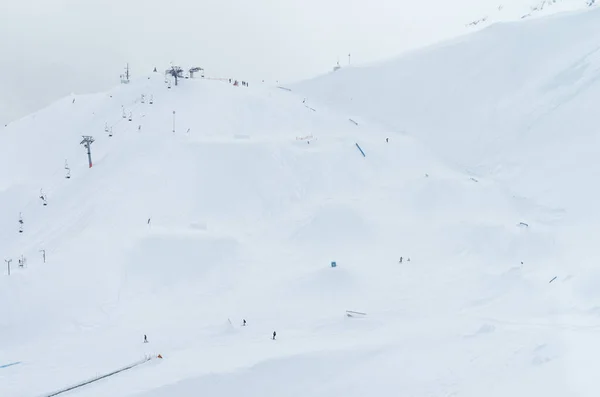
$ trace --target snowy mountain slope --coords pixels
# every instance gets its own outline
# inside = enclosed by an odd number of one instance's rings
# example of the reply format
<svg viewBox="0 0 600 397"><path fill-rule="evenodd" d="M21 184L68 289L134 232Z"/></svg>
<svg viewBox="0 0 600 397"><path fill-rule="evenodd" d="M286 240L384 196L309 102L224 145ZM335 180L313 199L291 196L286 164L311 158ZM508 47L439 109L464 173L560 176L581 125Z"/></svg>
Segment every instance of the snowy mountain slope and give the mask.
<svg viewBox="0 0 600 397"><path fill-rule="evenodd" d="M395 131L404 131L422 141L436 153L463 169L468 169L475 174L506 182L518 194L535 200L558 212L568 210L574 216L589 218L589 207L593 208L595 185L581 182L593 178L598 170L594 148L597 140L595 117L596 102L599 95L598 75L600 68L600 56L598 50L600 11L594 10L588 12L521 23L496 25L472 36L414 53L409 56L371 68L353 68L298 85L298 90L314 100L322 101L352 114L379 120Z"/></svg>
<svg viewBox="0 0 600 397"><path fill-rule="evenodd" d="M595 231L598 221L596 180L600 170L597 158L598 136L596 117L597 102L600 97L598 43L599 10L519 23L496 25L477 34L417 52L388 63L366 68L353 68L299 84L294 89L312 100L349 113L353 117L378 120L388 126L389 131L416 138L451 163L454 170L466 170L502 188L523 205L522 219L528 218L530 228L542 228L548 233L547 250L558 266L546 269L559 277L551 285L552 305L568 309L559 316L562 329L579 329L585 323L590 328L582 334L581 345L568 330L558 335L566 350L552 353L554 357L563 357L560 379L570 395L594 395L597 388L580 364L594 360L585 353L584 345L595 351L596 343L590 338L598 326L597 313L598 295L592 285L597 283ZM565 282L556 290L556 282ZM538 262L541 270L547 263Z"/></svg>
<svg viewBox="0 0 600 397"><path fill-rule="evenodd" d="M514 1L500 2L491 8L489 3L485 5L484 15L479 18L469 22L466 26L471 28L476 27L488 26L497 22L504 22L537 17L543 17L558 13L580 10L596 6L596 0L543 0L525 1L512 0Z"/></svg>
<svg viewBox="0 0 600 397"><path fill-rule="evenodd" d="M421 279L431 286L453 285L449 272L438 269L440 257L448 265L471 267L487 254L484 246L448 237L450 229L472 235L478 230L503 241L513 241L514 246L500 255L503 261L515 263L523 252L514 204L493 187L475 183L466 175L452 172L409 137L396 137L389 143L376 125L356 126L344 116L321 109L311 112L300 99L280 90L247 89L209 81L187 81L169 91L159 75L101 94L66 99L5 129L2 138L2 252L15 259L11 276L2 278L2 337L11 343L2 346L2 356L23 363L1 373L4 395L37 395L119 367L146 354L161 352L170 361L103 385L124 395L199 374L255 366L262 362L331 349L353 349L364 332L343 320L344 310L360 308L381 318L364 331L368 337L387 330L386 316L403 328L400 318L462 307L463 294L450 291L443 306L419 286L410 299L409 286L417 280L403 279L410 269L397 265L398 256L411 254ZM93 134L97 140L92 144L93 168L87 169L85 149L79 145L82 134ZM288 347L274 350L267 340L273 328L286 335ZM424 307L402 304L417 297L432 302ZM28 259L27 269L14 269L20 253ZM251 324L244 336L237 324L246 316ZM208 352L211 358L199 366L190 363ZM152 345L139 344L143 333L149 334ZM18 212L24 217L23 233L18 233ZM71 179L65 179L64 158L71 168ZM99 385L81 393L106 393ZM141 95L153 96L154 104L141 103ZM47 207L38 199L40 188L47 197ZM48 263L41 263L40 249L46 249ZM368 157L362 157L354 143L359 142ZM237 357L237 349L249 349L247 356ZM113 138L103 131L105 122L112 129ZM329 269L330 260L337 260L340 268ZM122 118L122 104L127 116L132 112L132 121Z"/></svg>
<svg viewBox="0 0 600 397"><path fill-rule="evenodd" d="M12 273L0 279L0 395L36 396L110 371L157 352L165 357L69 393L80 396L194 396L200 393L250 396L399 395L503 396L517 393L553 396L597 394L590 372L597 322L596 274L583 262L572 262L593 226L593 213L587 223L572 215L571 194L542 196L554 175L531 184L531 193L519 190L531 169L542 174L547 162L511 151L518 134L511 135L484 114L484 105L508 107L515 115L506 125L528 122L526 104L552 102L558 93L535 96L539 91L520 91L533 72L498 82L487 98L479 88L491 59L465 50L461 46L503 43L508 47L523 43L522 28L543 36L576 18L578 29L590 29L597 12L500 26L452 44L417 53L375 72L352 68L287 91L258 87L235 87L218 81L186 80L169 90L159 75L144 77L105 93L64 99L3 129L0 139L0 253L13 259ZM456 79L470 59L481 79L443 80L431 75L422 54L452 70ZM591 44L576 42L562 46L562 66L574 63ZM83 134L94 135L92 169L88 168L85 150L79 143ZM493 164L514 164L519 173L494 172ZM558 140L564 146L579 144L578 135ZM459 122L472 109L474 128ZM491 130L476 146L476 128ZM507 49L501 54L517 63L519 54ZM24 270L15 264L21 253L29 260ZM367 313L363 318L345 316L347 309ZM573 107L586 105L587 97L575 96ZM306 106L296 90L310 92ZM71 179L65 179L64 160L71 168ZM529 59L533 63L544 54L542 48ZM47 197L48 206L41 205L40 188ZM19 212L23 218L23 233L19 233ZM42 264L41 248L46 250L47 262ZM268 340L275 329L277 341Z"/></svg>

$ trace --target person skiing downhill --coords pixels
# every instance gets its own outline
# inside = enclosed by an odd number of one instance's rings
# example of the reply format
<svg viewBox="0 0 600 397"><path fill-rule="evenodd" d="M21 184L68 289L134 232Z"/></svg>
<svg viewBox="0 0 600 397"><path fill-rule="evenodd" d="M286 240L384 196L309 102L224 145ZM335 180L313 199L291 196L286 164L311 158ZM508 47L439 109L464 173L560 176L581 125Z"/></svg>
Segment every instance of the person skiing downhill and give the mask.
<svg viewBox="0 0 600 397"><path fill-rule="evenodd" d="M272 338L274 340L276 340L276 333L274 330Z"/></svg>
<svg viewBox="0 0 600 397"><path fill-rule="evenodd" d="M148 336L144 335L144 343L148 343L147 337Z"/></svg>

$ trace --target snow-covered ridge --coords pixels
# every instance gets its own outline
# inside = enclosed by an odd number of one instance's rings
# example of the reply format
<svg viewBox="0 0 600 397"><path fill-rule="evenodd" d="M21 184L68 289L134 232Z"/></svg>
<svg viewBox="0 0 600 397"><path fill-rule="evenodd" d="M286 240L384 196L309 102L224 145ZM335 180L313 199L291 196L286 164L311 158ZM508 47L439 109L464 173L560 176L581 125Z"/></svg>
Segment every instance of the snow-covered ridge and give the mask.
<svg viewBox="0 0 600 397"><path fill-rule="evenodd" d="M469 22L464 26L469 27L477 27L486 26L498 22L512 21L514 20L545 16L560 12L581 10L592 7L596 5L596 0L535 0L528 2L501 2L494 8L490 10L482 17Z"/></svg>
<svg viewBox="0 0 600 397"><path fill-rule="evenodd" d="M595 396L597 388L592 364L600 301L595 232L600 216L596 209L598 162L595 112L600 94L599 9L587 12L501 25L370 68L350 68L282 90L263 86L236 87L224 81L186 79L169 89L160 73L145 76L101 94L69 97L5 127L0 137L0 256L13 259L11 275L0 276L0 356L5 367L0 368L0 396L39 396L104 374L153 352L164 358L74 391L78 397L121 396L154 397L212 395L345 397L415 395L505 396L519 394L553 396ZM81 136L93 136L91 169Z"/></svg>

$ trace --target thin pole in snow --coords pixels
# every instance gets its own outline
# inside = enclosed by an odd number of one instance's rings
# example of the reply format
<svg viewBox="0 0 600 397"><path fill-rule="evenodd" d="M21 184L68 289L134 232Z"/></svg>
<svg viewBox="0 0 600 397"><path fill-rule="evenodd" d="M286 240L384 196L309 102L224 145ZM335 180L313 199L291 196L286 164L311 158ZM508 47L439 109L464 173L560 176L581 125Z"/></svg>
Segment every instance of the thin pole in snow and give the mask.
<svg viewBox="0 0 600 397"><path fill-rule="evenodd" d="M173 111L173 133L175 133L175 125L176 115L176 111Z"/></svg>
<svg viewBox="0 0 600 397"><path fill-rule="evenodd" d="M7 262L8 268L8 274L10 277L10 264L12 261L12 259L5 259L6 264Z"/></svg>

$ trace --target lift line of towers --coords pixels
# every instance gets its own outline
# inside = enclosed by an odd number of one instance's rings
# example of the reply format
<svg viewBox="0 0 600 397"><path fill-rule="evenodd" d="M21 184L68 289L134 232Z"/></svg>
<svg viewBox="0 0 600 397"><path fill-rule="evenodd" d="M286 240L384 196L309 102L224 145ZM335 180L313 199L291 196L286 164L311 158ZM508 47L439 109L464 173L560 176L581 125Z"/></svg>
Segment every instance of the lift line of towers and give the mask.
<svg viewBox="0 0 600 397"><path fill-rule="evenodd" d="M195 73L201 72L201 77L204 78L204 69L200 67L193 67L188 70L188 75L184 76L184 71L180 66L172 66L165 71L165 81L168 89L171 89L171 83L167 77L170 76L174 78L176 87L179 79L193 78ZM92 135L82 135L81 145L85 147L87 152L89 169L93 167L91 151L91 146L95 141ZM120 76L122 85L130 83L130 74L129 63L125 68L125 73ZM148 102L151 106L155 103L152 95L141 94L140 102L144 103ZM124 106L122 106L122 118L131 122L133 118L131 110L127 113ZM21 235L24 231L24 221L22 213L19 213L18 223L19 225L18 231ZM43 206L48 206L48 201L46 195L41 188L39 197ZM66 159L64 166L66 179L71 179L71 170ZM105 123L105 132L107 132L109 137L113 137L113 132L112 127ZM23 268L26 263L26 258L22 254L19 260L19 267ZM8 274L10 276L12 259L5 259L8 269ZM46 250L42 249L38 251L42 254L44 264L46 261ZM173 125L175 125L175 110L173 113ZM137 128L141 131L141 125ZM157 72L156 67L153 72ZM75 98L72 102L75 103Z"/></svg>

